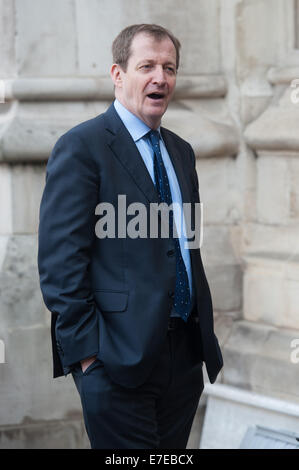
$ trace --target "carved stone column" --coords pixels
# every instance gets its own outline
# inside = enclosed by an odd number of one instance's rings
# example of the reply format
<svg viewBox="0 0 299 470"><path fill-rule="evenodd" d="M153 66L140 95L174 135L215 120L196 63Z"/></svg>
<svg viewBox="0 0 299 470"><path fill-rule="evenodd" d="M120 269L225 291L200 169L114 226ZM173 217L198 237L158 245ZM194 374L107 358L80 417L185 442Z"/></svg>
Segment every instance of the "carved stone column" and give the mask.
<svg viewBox="0 0 299 470"><path fill-rule="evenodd" d="M299 318L298 314L299 290L299 246L298 242L299 230L299 91L295 88L299 83L299 49L297 30L298 1L285 2L277 0L270 3L245 1L231 1L231 20L235 26L235 59L234 70L238 83L238 113L241 130L241 150L237 159L247 162L239 173L245 183L241 242L239 252L243 273L243 305L241 317L222 330L226 335L223 339L224 365L222 385L206 386L208 401L201 444L203 448L238 448L248 427L257 425L297 432L299 423L299 364Z"/></svg>

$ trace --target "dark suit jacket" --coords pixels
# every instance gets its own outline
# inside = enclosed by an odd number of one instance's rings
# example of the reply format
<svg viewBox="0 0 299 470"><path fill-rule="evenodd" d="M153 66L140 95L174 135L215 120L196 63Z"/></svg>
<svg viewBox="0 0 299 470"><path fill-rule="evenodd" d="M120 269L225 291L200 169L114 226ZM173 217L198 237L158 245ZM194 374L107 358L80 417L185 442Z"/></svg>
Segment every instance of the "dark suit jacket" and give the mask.
<svg viewBox="0 0 299 470"><path fill-rule="evenodd" d="M95 234L95 226L98 218L95 214L95 208L100 201L110 202L117 207L118 194L126 195L127 206L133 202L142 202L148 209L151 202L159 202L156 189L134 142L115 110L113 103L106 112L73 128L61 137L56 144L47 164L46 183L40 207L39 241L38 262L41 288L45 303L52 314L52 338L54 377L69 373L74 363L96 354L113 380L125 386L136 386L144 382L159 356L159 352L167 333L168 317L170 313L175 285L175 262L172 240L167 238L111 238L99 239ZM223 364L221 352L213 328L213 314L211 297L201 258L200 249L192 249L191 254L191 263L197 310L199 318L198 342L202 344L202 353L207 369L210 381L214 382ZM161 132L178 178L183 202L199 202L198 182L195 166L195 156L190 144L161 126Z"/></svg>

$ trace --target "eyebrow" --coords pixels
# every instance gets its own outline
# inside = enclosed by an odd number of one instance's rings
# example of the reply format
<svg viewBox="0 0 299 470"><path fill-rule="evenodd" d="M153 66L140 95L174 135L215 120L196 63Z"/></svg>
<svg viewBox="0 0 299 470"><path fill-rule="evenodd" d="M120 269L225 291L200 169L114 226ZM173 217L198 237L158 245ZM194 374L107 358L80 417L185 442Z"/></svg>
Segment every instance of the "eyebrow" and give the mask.
<svg viewBox="0 0 299 470"><path fill-rule="evenodd" d="M155 61L151 59L144 59L142 60L137 63L137 67L143 63L147 62L152 63L156 62ZM167 62L163 65L173 65L171 66L175 67L175 63L170 61Z"/></svg>

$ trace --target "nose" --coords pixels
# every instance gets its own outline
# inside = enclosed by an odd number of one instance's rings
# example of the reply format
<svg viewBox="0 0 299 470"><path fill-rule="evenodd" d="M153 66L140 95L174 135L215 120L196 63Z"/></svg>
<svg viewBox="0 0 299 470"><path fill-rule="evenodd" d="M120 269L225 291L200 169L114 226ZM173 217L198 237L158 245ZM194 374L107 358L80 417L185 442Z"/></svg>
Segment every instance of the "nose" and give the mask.
<svg viewBox="0 0 299 470"><path fill-rule="evenodd" d="M159 66L157 65L154 70L153 79L153 83L160 85L160 86L165 84L166 82L166 73L162 66Z"/></svg>

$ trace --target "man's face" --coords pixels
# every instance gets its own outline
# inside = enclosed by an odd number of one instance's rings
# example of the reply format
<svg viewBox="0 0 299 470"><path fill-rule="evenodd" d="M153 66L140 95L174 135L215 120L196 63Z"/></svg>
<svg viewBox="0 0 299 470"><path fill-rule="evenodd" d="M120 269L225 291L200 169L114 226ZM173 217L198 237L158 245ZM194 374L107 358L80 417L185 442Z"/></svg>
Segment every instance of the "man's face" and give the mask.
<svg viewBox="0 0 299 470"><path fill-rule="evenodd" d="M119 65L113 64L111 71L111 75L115 85L115 96L126 108L141 119L150 127L155 129L160 125L161 119L166 110L174 92L176 81L176 52L174 44L168 37L158 41L153 37L144 33L139 33L134 38L131 45L131 53L125 73Z"/></svg>

